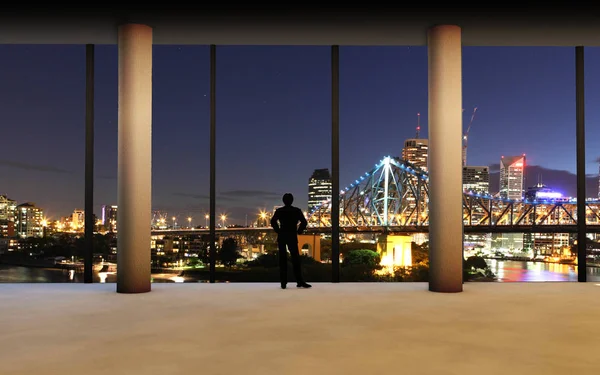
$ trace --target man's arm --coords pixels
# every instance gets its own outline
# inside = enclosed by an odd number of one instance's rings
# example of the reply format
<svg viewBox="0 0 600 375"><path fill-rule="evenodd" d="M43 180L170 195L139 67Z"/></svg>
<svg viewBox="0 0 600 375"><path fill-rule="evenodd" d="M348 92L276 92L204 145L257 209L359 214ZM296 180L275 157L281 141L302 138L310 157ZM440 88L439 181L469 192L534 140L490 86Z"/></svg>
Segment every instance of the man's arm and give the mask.
<svg viewBox="0 0 600 375"><path fill-rule="evenodd" d="M270 223L272 227L276 233L279 233L279 229L280 229L278 221L279 220L278 215L278 211L276 210L272 218L271 219Z"/></svg>
<svg viewBox="0 0 600 375"><path fill-rule="evenodd" d="M305 230L307 227L307 221L304 215L300 209L298 209L299 218L298 219L300 222L300 224L298 228L298 234L302 234Z"/></svg>

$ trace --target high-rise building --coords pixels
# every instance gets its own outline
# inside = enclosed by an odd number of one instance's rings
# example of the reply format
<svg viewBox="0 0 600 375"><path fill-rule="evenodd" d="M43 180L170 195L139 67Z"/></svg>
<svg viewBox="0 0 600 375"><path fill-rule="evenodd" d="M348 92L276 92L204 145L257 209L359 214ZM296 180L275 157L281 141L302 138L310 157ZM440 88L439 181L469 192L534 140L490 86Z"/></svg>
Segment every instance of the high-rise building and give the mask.
<svg viewBox="0 0 600 375"><path fill-rule="evenodd" d="M112 232L116 231L117 215L117 205L102 205L102 224L105 228L107 230Z"/></svg>
<svg viewBox="0 0 600 375"><path fill-rule="evenodd" d="M533 256L542 255L551 255L569 246L572 235L568 233L523 233L523 248L532 252ZM525 199L534 201L559 199L564 197L561 193L554 190L541 183L541 178L539 183L533 187L529 187L525 193ZM549 220L558 220L560 216L560 211L550 212Z"/></svg>
<svg viewBox="0 0 600 375"><path fill-rule="evenodd" d="M500 163L500 175L499 194L501 198L515 200L522 200L524 193L524 173L526 165L526 159L525 154L518 156L510 156L508 157L502 156ZM524 237L523 233L501 233L492 235L492 239L493 247L501 249L508 249L514 251L523 251L524 247Z"/></svg>
<svg viewBox="0 0 600 375"><path fill-rule="evenodd" d="M10 199L5 195L0 195L0 220L2 220L14 222L16 213L16 202Z"/></svg>
<svg viewBox="0 0 600 375"><path fill-rule="evenodd" d="M14 230L14 222L12 221L0 219L0 238L7 237L12 237L15 235Z"/></svg>
<svg viewBox="0 0 600 375"><path fill-rule="evenodd" d="M331 199L332 195L332 185L330 173L328 169L316 169L311 176L308 183L308 212L310 212L324 202Z"/></svg>
<svg viewBox="0 0 600 375"><path fill-rule="evenodd" d="M428 139L412 138L414 139L407 139L404 143L404 147L402 151L402 159L411 163L425 171L427 171L428 163Z"/></svg>
<svg viewBox="0 0 600 375"><path fill-rule="evenodd" d="M462 175L463 181L463 191L471 191L479 193L489 193L489 168L486 166L464 166Z"/></svg>
<svg viewBox="0 0 600 375"><path fill-rule="evenodd" d="M489 167L485 166L463 166L462 179L463 177L463 191L468 192L473 192L481 194L489 194ZM465 250L477 251L484 248L489 248L491 245L491 235L487 234L468 234L464 233L464 242ZM474 205L471 209L477 213L484 213L484 209L482 207Z"/></svg>
<svg viewBox="0 0 600 375"><path fill-rule="evenodd" d="M43 237L43 210L35 206L35 204L31 202L27 202L17 206L17 211L15 219L15 228L18 235L23 238L34 237Z"/></svg>
<svg viewBox="0 0 600 375"><path fill-rule="evenodd" d="M84 210L76 209L75 209L72 214L71 223L73 231L74 230L79 230L84 228L85 222L85 214Z"/></svg>
<svg viewBox="0 0 600 375"><path fill-rule="evenodd" d="M519 200L523 200L524 184L524 174L526 163L526 156L524 154L520 156L512 156L506 157L502 156L500 163L500 180L499 189L500 197L506 199Z"/></svg>

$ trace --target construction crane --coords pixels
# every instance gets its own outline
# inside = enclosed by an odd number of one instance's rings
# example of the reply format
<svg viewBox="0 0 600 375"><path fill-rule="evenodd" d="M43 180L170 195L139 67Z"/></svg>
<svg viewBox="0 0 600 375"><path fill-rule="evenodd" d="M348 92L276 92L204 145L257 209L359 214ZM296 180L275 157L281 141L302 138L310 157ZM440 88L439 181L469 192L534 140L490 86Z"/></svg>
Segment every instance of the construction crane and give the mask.
<svg viewBox="0 0 600 375"><path fill-rule="evenodd" d="M477 109L477 107L475 107L472 114L469 124L466 131L463 136L463 147L462 152L463 166L467 166L467 156L468 138L470 130L474 120Z"/></svg>

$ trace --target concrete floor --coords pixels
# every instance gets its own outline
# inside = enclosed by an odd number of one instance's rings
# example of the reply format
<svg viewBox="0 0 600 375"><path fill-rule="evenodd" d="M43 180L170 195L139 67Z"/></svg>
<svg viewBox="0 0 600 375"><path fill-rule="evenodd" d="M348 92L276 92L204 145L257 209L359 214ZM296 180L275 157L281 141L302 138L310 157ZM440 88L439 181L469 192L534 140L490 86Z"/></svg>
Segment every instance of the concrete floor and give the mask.
<svg viewBox="0 0 600 375"><path fill-rule="evenodd" d="M600 372L600 286L593 283L533 283L529 284L469 283L462 294L438 294L427 292L427 284L391 283L351 284L316 284L312 290L279 290L276 284L154 284L152 293L135 295L115 294L115 284L0 284L0 375L52 374L102 375L273 374L288 375L303 374L405 374L410 375L465 374L562 374L592 375Z"/></svg>

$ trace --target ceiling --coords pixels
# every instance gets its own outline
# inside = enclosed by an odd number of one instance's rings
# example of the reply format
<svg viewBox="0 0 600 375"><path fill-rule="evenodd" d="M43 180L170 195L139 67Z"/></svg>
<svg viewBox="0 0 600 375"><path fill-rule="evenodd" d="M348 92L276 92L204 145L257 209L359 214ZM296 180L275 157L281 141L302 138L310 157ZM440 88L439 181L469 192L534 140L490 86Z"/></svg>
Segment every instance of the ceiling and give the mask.
<svg viewBox="0 0 600 375"><path fill-rule="evenodd" d="M426 29L435 24L455 24L462 27L464 46L600 46L600 12L593 8L547 8L541 9L472 8L432 9L408 8L321 8L228 7L144 7L143 11L123 4L120 8L61 8L57 5L51 9L38 8L34 11L15 7L4 10L0 16L0 44L117 44L117 24L125 22L144 23L153 27L154 44L276 45L403 45L418 46L426 44Z"/></svg>

